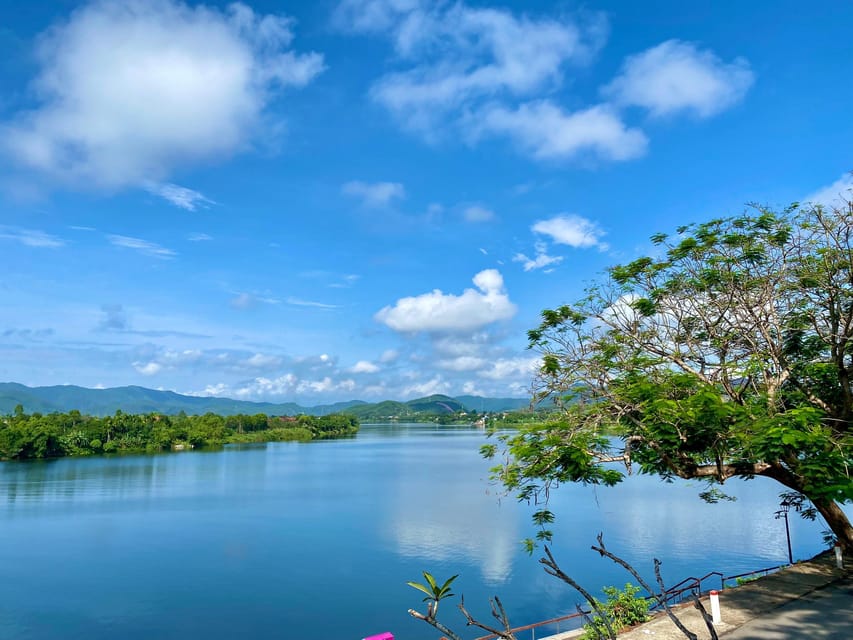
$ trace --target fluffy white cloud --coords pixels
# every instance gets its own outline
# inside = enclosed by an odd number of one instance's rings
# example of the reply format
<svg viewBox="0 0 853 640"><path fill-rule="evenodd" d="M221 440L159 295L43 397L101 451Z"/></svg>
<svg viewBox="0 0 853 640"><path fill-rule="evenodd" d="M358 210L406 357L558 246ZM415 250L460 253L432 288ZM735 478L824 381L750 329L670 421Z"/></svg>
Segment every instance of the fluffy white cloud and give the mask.
<svg viewBox="0 0 853 640"><path fill-rule="evenodd" d="M154 243L142 239L120 235L109 235L108 239L111 244L120 247L132 249L145 255L162 259L168 259L177 255L175 251Z"/></svg>
<svg viewBox="0 0 853 640"><path fill-rule="evenodd" d="M568 113L549 100L525 103L512 110L502 106L490 106L478 115L473 131L476 138L488 133L506 135L524 150L539 159L568 159L583 154L591 154L606 160L621 161L632 159L645 154L648 138L638 129L627 127L616 112L606 105L599 105L575 112Z"/></svg>
<svg viewBox="0 0 853 640"><path fill-rule="evenodd" d="M371 207L385 207L395 200L405 198L405 189L401 183L387 182L368 183L360 181L351 181L346 183L341 187L344 194L355 197L361 200L364 206Z"/></svg>
<svg viewBox="0 0 853 640"><path fill-rule="evenodd" d="M844 175L830 185L824 187L804 198L804 202L822 205L826 207L835 207L839 206L846 201L853 201L853 173Z"/></svg>
<svg viewBox="0 0 853 640"><path fill-rule="evenodd" d="M315 53L300 55L291 51L292 21L285 17L255 14L248 6L236 2L225 11L201 5L191 6L177 0L93 0L40 36L35 56L41 70L34 84L38 105L2 126L2 147L22 166L74 184L110 188L145 185L160 182L177 167L227 156L246 148L256 136L267 104L282 87L302 87L324 69L322 56Z"/></svg>
<svg viewBox="0 0 853 640"><path fill-rule="evenodd" d="M39 230L25 229L0 225L0 239L7 239L15 241L26 246L41 248L58 248L63 246L67 243L60 238Z"/></svg>
<svg viewBox="0 0 853 640"><path fill-rule="evenodd" d="M533 232L548 236L556 243L568 245L577 248L585 248L597 246L601 246L601 237L605 234L595 223L577 215L560 215L549 219L536 222L532 227Z"/></svg>
<svg viewBox="0 0 853 640"><path fill-rule="evenodd" d="M182 186L170 183L163 184L151 183L145 187L149 192L166 200L177 207L190 211L195 211L199 208L205 208L215 203L199 192Z"/></svg>
<svg viewBox="0 0 853 640"><path fill-rule="evenodd" d="M700 50L692 43L669 40L638 54L628 57L623 66L621 74L603 90L604 94L620 104L640 106L650 110L653 116L663 116L682 111L690 111L701 117L711 116L727 108L741 100L754 81L754 75L747 61L740 57L727 64L710 50Z"/></svg>
<svg viewBox="0 0 853 640"><path fill-rule="evenodd" d="M357 362L350 370L350 372L355 373L377 373L380 369L377 365L371 362L362 360Z"/></svg>
<svg viewBox="0 0 853 640"><path fill-rule="evenodd" d="M549 266L558 264L563 260L563 256L549 256L547 253L547 246L543 243L535 243L536 254L535 258L530 258L524 254L518 253L512 258L513 262L518 262L522 263L524 271L528 272L533 270L542 269Z"/></svg>
<svg viewBox="0 0 853 640"><path fill-rule="evenodd" d="M439 290L418 296L402 298L393 306L386 306L376 314L375 318L397 332L450 332L471 331L500 320L511 318L516 312L516 307L510 300L504 288L503 278L497 270L489 269L480 272L472 279L477 289L466 289L461 295L445 294Z"/></svg>

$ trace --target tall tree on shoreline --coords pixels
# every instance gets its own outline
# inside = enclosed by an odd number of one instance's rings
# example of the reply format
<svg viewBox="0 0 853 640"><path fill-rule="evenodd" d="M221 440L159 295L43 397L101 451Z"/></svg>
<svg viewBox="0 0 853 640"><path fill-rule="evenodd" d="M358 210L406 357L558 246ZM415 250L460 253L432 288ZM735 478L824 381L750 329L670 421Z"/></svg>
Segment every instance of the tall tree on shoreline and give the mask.
<svg viewBox="0 0 853 640"><path fill-rule="evenodd" d="M731 478L768 477L812 502L842 546L853 551L853 529L840 505L853 500L853 388L853 202L831 210L793 205L779 213L757 206L740 216L685 226L672 238L660 233L652 238L661 253L609 269L605 281L589 288L580 301L543 312L541 326L529 332L530 346L542 353L543 363L534 387L538 398L555 398L561 408L560 419L501 437L508 457L494 471L507 488L523 499L545 494L555 483L575 481L612 485L623 477L616 462L664 477L699 478L718 485ZM486 445L484 455L496 456L499 446ZM545 524L550 516L546 509L535 516Z"/></svg>

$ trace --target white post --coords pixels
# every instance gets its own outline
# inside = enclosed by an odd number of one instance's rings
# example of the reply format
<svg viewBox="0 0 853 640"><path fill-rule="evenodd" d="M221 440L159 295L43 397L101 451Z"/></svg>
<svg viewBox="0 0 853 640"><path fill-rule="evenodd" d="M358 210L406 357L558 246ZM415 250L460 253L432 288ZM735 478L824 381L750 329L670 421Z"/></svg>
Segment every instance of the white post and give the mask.
<svg viewBox="0 0 853 640"><path fill-rule="evenodd" d="M843 569L843 563L841 546L836 544L834 548L837 568Z"/></svg>
<svg viewBox="0 0 853 640"><path fill-rule="evenodd" d="M715 624L719 624L722 622L720 605L719 600L719 592L713 589L710 593L710 599L712 618L712 622Z"/></svg>

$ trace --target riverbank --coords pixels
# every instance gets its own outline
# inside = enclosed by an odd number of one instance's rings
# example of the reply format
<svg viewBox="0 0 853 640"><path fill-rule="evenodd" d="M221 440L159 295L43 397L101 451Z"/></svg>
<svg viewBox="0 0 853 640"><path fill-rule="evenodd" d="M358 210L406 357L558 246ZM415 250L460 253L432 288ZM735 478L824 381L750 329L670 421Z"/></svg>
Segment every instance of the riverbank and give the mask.
<svg viewBox="0 0 853 640"><path fill-rule="evenodd" d="M733 633L741 627L764 617L772 617L779 608L809 596L836 583L853 587L853 563L849 557L845 561L845 569L837 569L834 554L828 551L806 562L798 563L772 574L740 586L721 591L719 596L722 622L714 626L721 639ZM620 640L682 640L686 637L662 611L651 620L619 635ZM684 625L698 636L699 640L708 640L710 635L699 613L691 603L685 603L673 609ZM577 637L581 632L577 630L547 637L541 640L567 640ZM710 614L709 597L705 596L702 600L703 605ZM796 637L824 637L808 633L801 633ZM789 637L784 635L769 635L765 637ZM825 624L835 624L828 617ZM853 637L852 628L849 637ZM849 609L849 601L845 606Z"/></svg>

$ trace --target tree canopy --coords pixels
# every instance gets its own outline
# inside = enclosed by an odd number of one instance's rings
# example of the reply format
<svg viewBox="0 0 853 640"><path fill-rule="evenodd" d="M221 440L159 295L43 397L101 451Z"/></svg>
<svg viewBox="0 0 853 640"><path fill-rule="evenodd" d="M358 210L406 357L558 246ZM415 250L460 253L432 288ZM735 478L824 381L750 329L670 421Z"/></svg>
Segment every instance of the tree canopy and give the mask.
<svg viewBox="0 0 853 640"><path fill-rule="evenodd" d="M842 545L853 550L853 529L839 504L852 501L853 411L853 203L836 209L792 206L780 212L754 206L742 215L681 227L675 236L654 235L655 254L612 268L576 302L543 312L541 325L529 332L530 346L543 355L534 391L538 398L553 398L560 407L559 419L500 437L508 449L505 462L494 469L498 478L522 499L543 494L556 483L571 481L612 485L623 477L622 467L667 477L699 478L718 485L733 477L750 479L761 475L777 481L788 491L811 501ZM547 523L551 516L545 509L537 514L539 523ZM494 457L499 447L488 444L483 453Z"/></svg>

